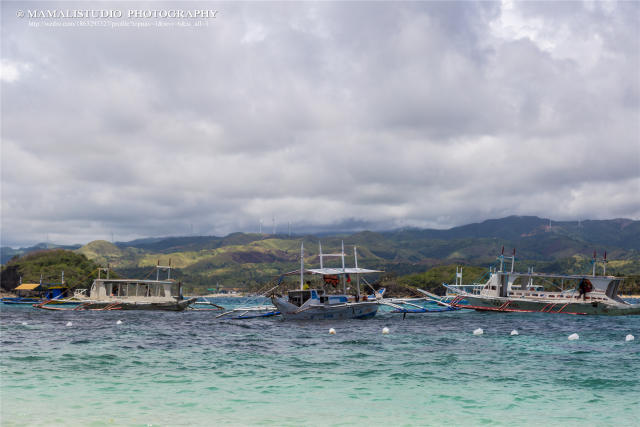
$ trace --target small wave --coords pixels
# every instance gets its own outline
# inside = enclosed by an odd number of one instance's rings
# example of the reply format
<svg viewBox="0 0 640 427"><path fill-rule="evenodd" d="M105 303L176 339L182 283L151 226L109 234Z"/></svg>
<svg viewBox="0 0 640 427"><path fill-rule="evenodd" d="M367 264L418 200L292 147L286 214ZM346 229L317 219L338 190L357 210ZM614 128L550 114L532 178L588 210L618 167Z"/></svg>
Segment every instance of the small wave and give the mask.
<svg viewBox="0 0 640 427"><path fill-rule="evenodd" d="M41 356L36 356L31 355L27 356L11 356L9 357L11 360L27 362L45 360L47 359L47 357Z"/></svg>

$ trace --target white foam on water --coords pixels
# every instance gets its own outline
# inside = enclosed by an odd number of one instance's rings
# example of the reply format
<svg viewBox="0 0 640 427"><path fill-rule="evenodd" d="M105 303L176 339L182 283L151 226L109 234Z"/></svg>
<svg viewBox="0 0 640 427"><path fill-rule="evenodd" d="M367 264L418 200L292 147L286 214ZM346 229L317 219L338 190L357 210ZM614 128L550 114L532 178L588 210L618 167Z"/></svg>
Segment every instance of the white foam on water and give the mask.
<svg viewBox="0 0 640 427"><path fill-rule="evenodd" d="M519 334L517 330L516 330L512 330L510 334L512 336L520 335Z"/></svg>
<svg viewBox="0 0 640 427"><path fill-rule="evenodd" d="M121 320L119 320L115 323L118 325L119 325L123 323Z"/></svg>
<svg viewBox="0 0 640 427"><path fill-rule="evenodd" d="M336 334L336 332L334 328L330 328L329 333L329 334L334 335Z"/></svg>
<svg viewBox="0 0 640 427"><path fill-rule="evenodd" d="M66 325L67 326L72 326L72 322L70 321L68 321Z"/></svg>
<svg viewBox="0 0 640 427"><path fill-rule="evenodd" d="M20 323L25 326L28 325L28 324L29 323L25 322Z"/></svg>
<svg viewBox="0 0 640 427"><path fill-rule="evenodd" d="M628 342L632 341L636 338L631 334L629 334L625 337L625 341Z"/></svg>
<svg viewBox="0 0 640 427"><path fill-rule="evenodd" d="M576 333L574 333L568 336L568 340L577 340L579 339L579 335Z"/></svg>
<svg viewBox="0 0 640 427"><path fill-rule="evenodd" d="M482 328L478 328L473 331L473 335L482 335L484 332Z"/></svg>
<svg viewBox="0 0 640 427"><path fill-rule="evenodd" d="M384 327L382 330L382 334L389 334L389 329L388 327Z"/></svg>

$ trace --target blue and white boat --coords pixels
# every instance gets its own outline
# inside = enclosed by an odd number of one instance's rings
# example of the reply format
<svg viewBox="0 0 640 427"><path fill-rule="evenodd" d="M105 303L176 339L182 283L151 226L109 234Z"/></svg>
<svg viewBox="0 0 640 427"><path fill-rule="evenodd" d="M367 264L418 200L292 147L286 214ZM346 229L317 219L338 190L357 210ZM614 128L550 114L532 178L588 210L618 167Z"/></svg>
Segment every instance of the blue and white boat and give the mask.
<svg viewBox="0 0 640 427"><path fill-rule="evenodd" d="M304 245L301 245L301 263L300 270L290 272L284 275L300 275L300 289L288 291L285 297L273 294L271 298L273 304L285 320L329 320L352 319L365 319L375 317L379 307L378 300L369 301L366 295L360 295L360 276L364 274L380 273L382 271L359 268L357 264L357 252L354 246L354 253L355 267L346 269L344 259L344 244L342 244L342 251L338 254L323 254L321 244L319 253L320 263L320 269L304 269ZM342 261L342 268L327 268L322 265L324 257L339 257ZM351 276L356 278L356 296L347 295L347 283L351 281ZM311 281L304 281L305 275L321 279L319 286L312 287ZM330 293L338 287L342 281L342 294Z"/></svg>
<svg viewBox="0 0 640 427"><path fill-rule="evenodd" d="M12 290L18 295L15 297L5 297L0 299L0 303L11 305L29 305L38 304L47 301L52 301L58 304L63 304L70 299L70 295L72 288L65 283L64 276L64 271L62 271L61 282L57 283L52 283L44 282L41 274L39 283L22 283L22 277L20 277L20 282L18 286Z"/></svg>

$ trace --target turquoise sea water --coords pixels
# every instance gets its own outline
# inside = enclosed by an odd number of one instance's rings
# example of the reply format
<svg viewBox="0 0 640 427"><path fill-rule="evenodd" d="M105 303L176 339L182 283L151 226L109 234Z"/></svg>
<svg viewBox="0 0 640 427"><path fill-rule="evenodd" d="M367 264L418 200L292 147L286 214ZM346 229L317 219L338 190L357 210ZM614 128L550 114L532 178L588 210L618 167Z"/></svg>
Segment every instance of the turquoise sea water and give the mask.
<svg viewBox="0 0 640 427"><path fill-rule="evenodd" d="M3 307L0 312L1 368L0 416L2 426L26 425L422 425L639 425L640 416L640 316L614 317L504 313L452 312L406 316L381 312L374 319L333 322L286 322L276 318L243 321L215 320L215 312L52 312L23 307ZM243 300L214 300L226 306ZM577 342L566 339L572 332L581 335ZM481 337L471 334L476 327L485 330ZM624 342L627 333L637 336L636 341ZM390 335L380 334L384 326L390 328ZM515 328L521 335L509 336ZM327 334L333 326L337 334Z"/></svg>

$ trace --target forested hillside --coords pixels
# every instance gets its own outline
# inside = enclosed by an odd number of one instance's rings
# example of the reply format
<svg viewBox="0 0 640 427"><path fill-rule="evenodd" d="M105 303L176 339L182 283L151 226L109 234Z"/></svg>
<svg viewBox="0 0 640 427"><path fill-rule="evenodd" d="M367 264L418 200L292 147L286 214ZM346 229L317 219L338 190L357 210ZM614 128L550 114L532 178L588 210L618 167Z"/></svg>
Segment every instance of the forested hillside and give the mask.
<svg viewBox="0 0 640 427"><path fill-rule="evenodd" d="M586 273L591 271L591 260L594 249L600 259L607 250L608 261L607 273L625 275L640 275L640 222L622 219L574 222L555 222L535 217L510 217L444 230L424 230L412 229L383 232L364 231L351 234L324 236L295 236L235 233L223 237L211 236L191 236L144 239L127 242L94 241L74 251L99 265L110 266L124 276L141 278L149 275L157 263L174 267L174 276L194 292L202 292L217 287L257 289L276 276L299 267L300 245L305 244L305 266L318 266L319 241L325 253L339 251L343 241L345 245L347 266L354 265L354 245L357 249L358 265L386 271L386 275L377 278L402 285L432 287L443 281L452 281L456 265L474 266L478 269L467 268L469 280L495 262L503 247L507 256L516 248L516 270L525 270L531 266L538 272L573 273ZM430 270L439 266L446 266L439 270Z"/></svg>

